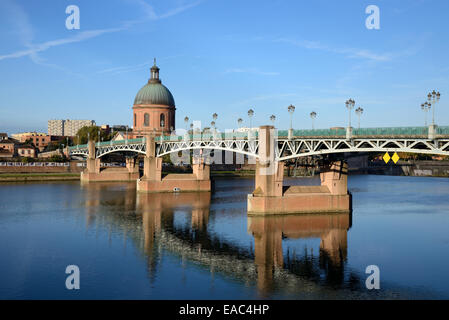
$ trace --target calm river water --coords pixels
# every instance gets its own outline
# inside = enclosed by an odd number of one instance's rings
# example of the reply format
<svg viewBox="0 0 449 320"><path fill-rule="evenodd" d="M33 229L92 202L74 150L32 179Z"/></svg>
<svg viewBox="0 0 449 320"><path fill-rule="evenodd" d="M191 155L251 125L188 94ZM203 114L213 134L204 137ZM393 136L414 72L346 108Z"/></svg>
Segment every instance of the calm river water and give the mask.
<svg viewBox="0 0 449 320"><path fill-rule="evenodd" d="M216 179L214 193L149 195L136 193L135 184L97 183L81 186L79 182L0 184L0 299L7 299L313 299L370 299L449 298L449 179L381 176L349 176L349 188L353 195L353 214L323 214L276 217L247 217L246 198L253 188L253 179ZM380 270L380 290L369 291L365 285L365 268L376 264ZM67 290L65 286L67 265L78 265L80 272L80 290ZM320 184L318 179L289 180L286 184Z"/></svg>

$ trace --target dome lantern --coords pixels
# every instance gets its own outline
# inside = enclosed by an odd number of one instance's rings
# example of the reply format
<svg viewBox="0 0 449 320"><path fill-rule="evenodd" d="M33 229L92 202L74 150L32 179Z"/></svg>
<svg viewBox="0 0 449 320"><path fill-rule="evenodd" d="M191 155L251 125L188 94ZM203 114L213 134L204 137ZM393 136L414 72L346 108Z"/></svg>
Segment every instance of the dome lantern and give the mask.
<svg viewBox="0 0 449 320"><path fill-rule="evenodd" d="M154 64L150 70L151 70L151 76L148 82L149 83L161 83L160 79L159 78L159 69L156 64L156 58L154 58Z"/></svg>

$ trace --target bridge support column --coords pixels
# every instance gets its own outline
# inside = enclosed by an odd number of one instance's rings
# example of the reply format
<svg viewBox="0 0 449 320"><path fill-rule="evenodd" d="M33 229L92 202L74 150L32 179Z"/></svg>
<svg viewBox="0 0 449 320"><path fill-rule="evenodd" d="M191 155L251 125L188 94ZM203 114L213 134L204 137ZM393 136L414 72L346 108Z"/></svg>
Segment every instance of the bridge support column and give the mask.
<svg viewBox="0 0 449 320"><path fill-rule="evenodd" d="M192 163L193 174L196 178L198 180L206 180L204 181L210 180L210 165L208 165L205 161L205 159L201 157L202 158L193 158L193 165Z"/></svg>
<svg viewBox="0 0 449 320"><path fill-rule="evenodd" d="M80 178L82 182L86 182L117 181L136 181L139 177L139 170L138 166L135 166L135 159L131 158L126 158L126 168L101 168L101 162L100 158L96 158L96 154L95 143L92 141L88 141L88 158L86 161L86 168L81 174Z"/></svg>
<svg viewBox="0 0 449 320"><path fill-rule="evenodd" d="M437 130L438 126L434 124L432 124L429 126L428 133L428 139L431 140L435 140L437 132Z"/></svg>
<svg viewBox="0 0 449 320"><path fill-rule="evenodd" d="M188 192L211 191L210 171L209 166L202 158L197 162L192 165L193 169L193 174L169 174L163 177L162 176L162 158L156 157L156 146L154 136L150 136L146 138L146 154L144 160L144 173L143 177L137 180L137 191L142 192L154 193L167 192Z"/></svg>
<svg viewBox="0 0 449 320"><path fill-rule="evenodd" d="M262 126L259 130L259 158L256 165L255 188L254 192L248 195L248 215L261 214L277 214L339 212L348 212L350 209L350 196L347 190L347 165L342 162L334 162L324 166L321 176L321 186L297 186L283 187L283 180L284 164L276 161L274 148L276 142L273 135L272 126Z"/></svg>
<svg viewBox="0 0 449 320"><path fill-rule="evenodd" d="M334 195L348 195L347 183L347 179L348 167L347 163L340 161L336 161L327 164L322 167L320 175L321 182L321 186L324 186L328 188L330 193Z"/></svg>
<svg viewBox="0 0 449 320"><path fill-rule="evenodd" d="M139 174L139 168L138 164L136 160L136 158L132 157L127 157L126 160L126 168L127 168L129 173L134 174L136 173Z"/></svg>
<svg viewBox="0 0 449 320"><path fill-rule="evenodd" d="M346 140L351 140L353 135L353 128L348 126L346 129Z"/></svg>
<svg viewBox="0 0 449 320"><path fill-rule="evenodd" d="M96 158L96 150L94 141L90 140L88 142L88 156L86 162L86 168L82 173L81 171L80 180L83 182L93 181L92 180L94 176L100 173L101 161L99 158Z"/></svg>

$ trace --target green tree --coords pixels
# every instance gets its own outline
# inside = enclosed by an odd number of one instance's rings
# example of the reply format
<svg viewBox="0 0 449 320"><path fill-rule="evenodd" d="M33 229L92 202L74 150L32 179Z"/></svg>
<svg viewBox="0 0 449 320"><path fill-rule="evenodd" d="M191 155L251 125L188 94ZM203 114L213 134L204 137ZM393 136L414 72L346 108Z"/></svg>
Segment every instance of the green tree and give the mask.
<svg viewBox="0 0 449 320"><path fill-rule="evenodd" d="M167 163L171 164L172 163L170 158L170 154L167 154L162 157L163 163Z"/></svg>
<svg viewBox="0 0 449 320"><path fill-rule="evenodd" d="M100 133L100 137L102 141L106 141L110 140L110 136L111 135L104 131L100 131L100 127L96 126L85 126L78 130L78 131L74 139L74 144L87 144L88 140L88 138L96 142L100 141L99 136L99 131Z"/></svg>
<svg viewBox="0 0 449 320"><path fill-rule="evenodd" d="M64 157L60 155L57 154L52 156L49 158L50 163L51 162L62 162L64 161Z"/></svg>

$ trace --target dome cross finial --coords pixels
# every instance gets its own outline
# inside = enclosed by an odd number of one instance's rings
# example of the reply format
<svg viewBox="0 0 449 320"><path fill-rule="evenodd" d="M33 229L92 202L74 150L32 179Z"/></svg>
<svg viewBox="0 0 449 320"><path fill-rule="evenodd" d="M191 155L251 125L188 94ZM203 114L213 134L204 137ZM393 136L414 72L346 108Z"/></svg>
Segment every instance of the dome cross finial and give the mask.
<svg viewBox="0 0 449 320"><path fill-rule="evenodd" d="M156 58L154 58L154 66L156 66Z"/></svg>

